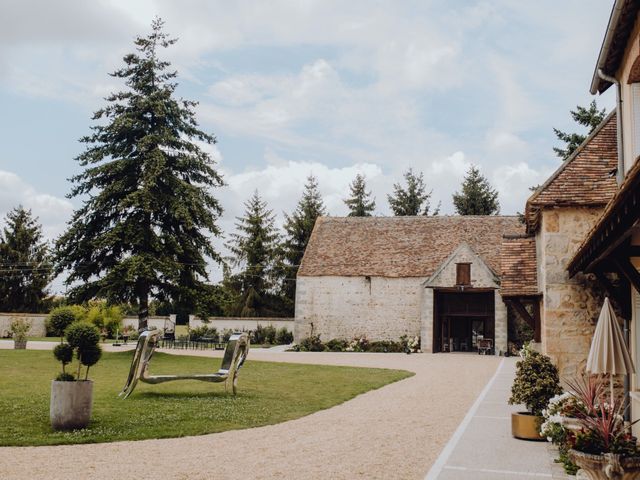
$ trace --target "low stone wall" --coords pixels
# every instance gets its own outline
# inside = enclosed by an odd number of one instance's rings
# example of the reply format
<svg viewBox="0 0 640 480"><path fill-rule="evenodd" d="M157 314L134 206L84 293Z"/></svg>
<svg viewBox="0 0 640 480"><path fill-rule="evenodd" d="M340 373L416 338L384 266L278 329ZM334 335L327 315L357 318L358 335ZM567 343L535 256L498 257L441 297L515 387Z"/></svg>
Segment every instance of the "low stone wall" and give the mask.
<svg viewBox="0 0 640 480"><path fill-rule="evenodd" d="M42 337L46 336L45 321L48 315L49 314L20 313L0 313L0 337L5 338L10 335L9 331L11 322L17 318L22 318L30 322L31 322L31 328L27 336L38 337Z"/></svg>
<svg viewBox="0 0 640 480"><path fill-rule="evenodd" d="M158 329L163 329L165 326L165 321L175 316L150 316L148 319L148 327L154 327ZM138 316L126 316L123 320L123 327L129 326L135 330L137 330L138 326ZM173 318L174 323L176 318Z"/></svg>
<svg viewBox="0 0 640 480"><path fill-rule="evenodd" d="M195 316L190 316L189 321L189 328L195 328L205 324L210 327L214 327L220 332L225 330L242 331L255 330L258 325L265 326L271 325L277 329L286 328L289 332L293 332L294 326L294 318L264 317L209 317L208 323Z"/></svg>

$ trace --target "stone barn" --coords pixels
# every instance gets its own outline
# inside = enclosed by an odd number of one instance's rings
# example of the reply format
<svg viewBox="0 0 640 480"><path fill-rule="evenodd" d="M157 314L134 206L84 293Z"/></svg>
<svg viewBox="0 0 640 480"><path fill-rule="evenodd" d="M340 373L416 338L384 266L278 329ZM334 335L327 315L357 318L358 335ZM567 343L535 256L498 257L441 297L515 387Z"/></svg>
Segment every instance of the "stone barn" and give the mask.
<svg viewBox="0 0 640 480"><path fill-rule="evenodd" d="M417 216L413 217L321 217L317 221L298 272L295 309L295 341L317 333L325 341L335 338L350 339L363 336L371 340L397 340L404 335L421 335L423 352L475 351L478 339L492 339L497 354L507 350L507 308L501 297L501 251L506 237L519 238L526 230L517 216Z"/></svg>

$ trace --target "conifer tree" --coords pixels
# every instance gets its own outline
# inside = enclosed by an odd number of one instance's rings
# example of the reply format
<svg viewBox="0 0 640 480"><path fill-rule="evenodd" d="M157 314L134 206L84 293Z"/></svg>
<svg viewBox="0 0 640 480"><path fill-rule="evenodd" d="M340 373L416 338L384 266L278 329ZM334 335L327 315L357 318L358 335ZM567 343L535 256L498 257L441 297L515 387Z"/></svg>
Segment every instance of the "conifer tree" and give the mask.
<svg viewBox="0 0 640 480"><path fill-rule="evenodd" d="M357 174L354 180L350 185L351 196L343 202L349 207L349 212L348 216L353 217L371 216L371 212L375 211L375 200L371 198L371 192L366 192L366 184L365 177L361 174Z"/></svg>
<svg viewBox="0 0 640 480"><path fill-rule="evenodd" d="M136 52L124 56L124 66L111 75L124 81L127 89L107 96L107 106L95 112L92 133L80 140L87 148L76 159L85 170L72 178L73 187L69 197L83 197L83 205L74 213L67 230L57 242L57 272L69 271L66 283L71 287L70 296L74 301L84 301L96 297L105 298L109 301L138 303L139 330L146 329L150 296L164 302L168 298L182 309L195 309L205 288L207 257L219 261L219 256L210 243L211 237L221 234L215 222L223 210L211 192L223 182L210 155L198 144L214 144L215 138L199 129L194 112L197 103L175 97L177 71L169 70L170 63L159 58L159 50L176 43L162 31L163 21L155 19L149 36L135 39Z"/></svg>
<svg viewBox="0 0 640 480"><path fill-rule="evenodd" d="M279 236L275 226L275 217L272 210L268 210L266 202L262 200L257 190L245 204L245 212L243 217L237 217L236 232L231 235L231 241L226 244L233 256L231 260L233 265L242 269L237 275L241 282L241 290L239 297L242 303L239 310L241 316L266 316L269 312L269 301L274 285L274 272Z"/></svg>
<svg viewBox="0 0 640 480"><path fill-rule="evenodd" d="M558 139L565 143L565 148L554 147L553 150L562 160L567 160L572 154L584 141L588 134L592 133L595 128L603 121L606 115L606 109L599 110L594 99L590 104L588 108L577 106L575 110L569 111L574 121L588 129L587 135L576 133L567 133L555 128L553 130Z"/></svg>
<svg viewBox="0 0 640 480"><path fill-rule="evenodd" d="M47 286L51 279L51 269L49 251L47 246L43 239L41 226L33 216L31 211L19 206L7 214L0 244L0 296L0 311L9 312L40 312L46 309Z"/></svg>
<svg viewBox="0 0 640 480"><path fill-rule="evenodd" d="M462 183L462 190L453 194L453 201L456 212L460 215L495 215L499 214L500 208L498 198L498 192L492 188L489 182L480 172L478 168L472 165L469 169Z"/></svg>
<svg viewBox="0 0 640 480"><path fill-rule="evenodd" d="M404 216L429 215L430 205L431 191L427 193L422 171L417 175L411 168L403 174L407 186L403 186L397 183L393 185L394 190L393 194L387 196L389 204L395 216ZM437 215L439 211L439 205L434 212L433 215Z"/></svg>
<svg viewBox="0 0 640 480"><path fill-rule="evenodd" d="M325 207L319 191L316 178L311 174L307 179L302 197L299 201L295 210L291 215L285 215L285 238L282 251L282 261L279 269L282 282L282 291L290 314L292 313L295 296L295 283L296 275L317 218L326 214Z"/></svg>

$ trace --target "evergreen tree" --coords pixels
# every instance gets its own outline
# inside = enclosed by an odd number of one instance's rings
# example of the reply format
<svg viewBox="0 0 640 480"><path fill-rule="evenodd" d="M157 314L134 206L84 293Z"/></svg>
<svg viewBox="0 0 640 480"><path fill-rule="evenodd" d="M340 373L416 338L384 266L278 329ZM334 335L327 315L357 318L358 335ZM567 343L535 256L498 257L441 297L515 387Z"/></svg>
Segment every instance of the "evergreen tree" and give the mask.
<svg viewBox="0 0 640 480"><path fill-rule="evenodd" d="M366 185L365 178L362 174L357 174L354 180L350 185L351 196L343 202L348 206L350 211L348 216L353 217L371 216L371 212L373 212L375 208L375 200L370 198L372 193L366 191Z"/></svg>
<svg viewBox="0 0 640 480"><path fill-rule="evenodd" d="M47 286L51 279L51 268L48 248L43 239L41 227L32 215L31 211L19 206L7 214L0 244L0 297L0 311L9 312L40 312L46 310Z"/></svg>
<svg viewBox="0 0 640 480"><path fill-rule="evenodd" d="M460 215L495 215L499 214L500 208L498 198L498 192L492 188L489 182L480 172L478 168L472 165L469 169L462 183L462 191L453 194L453 201L456 212Z"/></svg>
<svg viewBox="0 0 640 480"><path fill-rule="evenodd" d="M267 209L267 203L260 198L257 190L245 204L245 213L243 217L237 217L236 232L231 235L231 241L226 245L233 255L232 263L235 267L239 266L243 269L237 275L241 281L242 289L240 296L242 304L240 311L240 316L267 316L270 312L268 306L274 283L274 272L279 236L275 226L275 218L272 210Z"/></svg>
<svg viewBox="0 0 640 480"><path fill-rule="evenodd" d="M389 204L395 216L404 216L427 215L429 214L432 191L426 193L426 187L422 173L415 174L411 168L404 174L406 188L399 184L394 184L394 193L387 196ZM439 211L439 205L434 212L433 215L437 215Z"/></svg>
<svg viewBox="0 0 640 480"><path fill-rule="evenodd" d="M604 119L606 115L606 109L599 110L594 99L590 104L588 108L577 106L575 110L569 111L574 121L583 126L588 128L588 134L584 135L577 133L567 133L555 128L553 130L558 139L565 143L565 148L554 147L553 150L562 160L567 160L576 149L583 143L586 138Z"/></svg>
<svg viewBox="0 0 640 480"><path fill-rule="evenodd" d="M281 255L282 259L279 269L280 276L283 282L281 287L289 314L293 313L293 307L295 299L295 284L296 275L317 218L326 214L325 209L318 187L316 178L311 174L307 179L302 197L291 215L285 215L285 239Z"/></svg>
<svg viewBox="0 0 640 480"><path fill-rule="evenodd" d="M71 287L70 295L76 302L98 297L105 298L111 302L137 302L140 331L147 327L149 297L164 301L169 299L183 311L196 309L205 287L207 257L219 261L219 256L210 244L210 237L220 235L216 222L222 210L210 190L224 184L209 154L200 147L198 143L213 144L216 138L198 129L194 111L197 102L175 98L177 72L168 69L170 63L159 59L158 50L176 42L162 31L163 22L157 18L152 24L152 34L135 39L136 52L124 56L124 66L111 75L124 81L128 89L107 96L108 105L94 113L93 119L100 122L92 127L92 133L80 140L87 149L76 158L85 171L72 178L74 185L69 197L87 196L81 208L75 211L67 230L57 242L57 272L70 271L65 283Z"/></svg>

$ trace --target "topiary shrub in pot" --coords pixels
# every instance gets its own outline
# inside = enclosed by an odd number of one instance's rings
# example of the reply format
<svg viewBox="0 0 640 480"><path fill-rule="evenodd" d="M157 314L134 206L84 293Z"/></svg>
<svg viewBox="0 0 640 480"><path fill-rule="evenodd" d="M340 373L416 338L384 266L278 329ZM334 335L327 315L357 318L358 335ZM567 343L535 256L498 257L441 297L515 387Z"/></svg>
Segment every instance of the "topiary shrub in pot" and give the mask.
<svg viewBox="0 0 640 480"><path fill-rule="evenodd" d="M83 322L74 322L66 328L65 333L66 342L63 342L54 349L54 356L62 364L62 371L51 385L50 418L52 427L56 430L69 430L83 428L88 425L91 417L93 386L93 382L88 379L89 368L97 363L102 353L99 343L100 335L97 327ZM66 366L73 362L74 356L77 361L77 366L72 373L66 370Z"/></svg>
<svg viewBox="0 0 640 480"><path fill-rule="evenodd" d="M47 329L47 335L51 334L53 336L60 337L62 343L65 330L73 323L81 319L83 315L83 311L82 307L74 306L63 306L53 309L50 313L46 323Z"/></svg>
<svg viewBox="0 0 640 480"><path fill-rule="evenodd" d="M31 322L23 318L17 318L13 320L12 319L9 330L14 341L14 349L26 349L27 341L27 335L31 327Z"/></svg>
<svg viewBox="0 0 640 480"><path fill-rule="evenodd" d="M529 440L545 440L540 433L540 427L543 421L542 413L548 404L550 399L562 392L559 382L559 377L557 368L551 361L549 357L524 347L521 354L522 358L516 365L516 375L511 390L510 404L521 404L526 406L528 412L512 412L512 435L517 438Z"/></svg>

